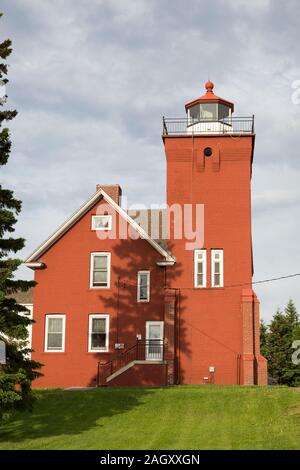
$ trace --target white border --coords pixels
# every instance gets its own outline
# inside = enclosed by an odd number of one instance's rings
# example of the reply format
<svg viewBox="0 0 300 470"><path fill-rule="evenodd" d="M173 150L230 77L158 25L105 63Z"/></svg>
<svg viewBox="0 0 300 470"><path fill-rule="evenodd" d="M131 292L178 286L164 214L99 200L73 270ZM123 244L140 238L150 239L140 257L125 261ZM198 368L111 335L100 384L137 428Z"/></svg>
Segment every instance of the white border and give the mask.
<svg viewBox="0 0 300 470"><path fill-rule="evenodd" d="M211 287L216 288L220 288L224 287L224 254L222 249L212 249L211 252ZM214 267L214 262L219 260L220 264L220 285L215 285L214 282L214 273L215 275ZM216 254L220 254L220 258L217 260L215 260L214 255Z"/></svg>
<svg viewBox="0 0 300 470"><path fill-rule="evenodd" d="M44 352L51 353L58 353L65 352L65 342L66 322L66 315L64 314L46 314L45 317L45 331L44 348ZM62 349L48 349L48 318L62 318L63 320L62 325L63 323L62 338Z"/></svg>
<svg viewBox="0 0 300 470"><path fill-rule="evenodd" d="M93 289L109 289L110 287L110 283L111 263L111 253L109 252L92 252L90 256L90 288ZM107 286L93 286L93 259L95 255L102 255L107 256L108 261L107 266Z"/></svg>
<svg viewBox="0 0 300 470"><path fill-rule="evenodd" d="M112 215L107 215L103 214L105 215L93 215L92 217L91 230L96 231L108 231L112 229ZM97 219L98 218L104 218L108 219L109 223L108 222L108 227L95 227L95 219Z"/></svg>
<svg viewBox="0 0 300 470"><path fill-rule="evenodd" d="M142 271L138 271L137 278L138 276L137 289L137 302L145 303L150 302L150 271L146 270L140 270ZM147 276L147 299L140 299L140 275L142 274L146 274Z"/></svg>
<svg viewBox="0 0 300 470"><path fill-rule="evenodd" d="M207 286L207 253L206 249L202 249L204 250L194 250L194 287L197 288L206 288ZM203 255L203 285L198 285L197 282L197 273L198 275L197 266L197 261L198 263L197 255L200 253L204 254Z"/></svg>
<svg viewBox="0 0 300 470"><path fill-rule="evenodd" d="M109 350L109 315L107 314L91 314L89 315L88 334L88 352L92 353L103 352L108 352ZM106 335L106 339L105 348L92 349L91 344L92 323L93 318L105 318L106 320L106 329L105 331Z"/></svg>

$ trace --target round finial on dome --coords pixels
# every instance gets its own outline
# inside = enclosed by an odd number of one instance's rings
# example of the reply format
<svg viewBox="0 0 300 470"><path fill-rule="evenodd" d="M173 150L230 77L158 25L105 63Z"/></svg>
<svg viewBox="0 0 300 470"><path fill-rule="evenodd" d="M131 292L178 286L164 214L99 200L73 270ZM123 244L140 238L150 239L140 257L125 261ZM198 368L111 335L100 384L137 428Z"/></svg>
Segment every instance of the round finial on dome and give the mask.
<svg viewBox="0 0 300 470"><path fill-rule="evenodd" d="M214 83L209 80L205 83L205 87L208 92L212 92L214 87Z"/></svg>

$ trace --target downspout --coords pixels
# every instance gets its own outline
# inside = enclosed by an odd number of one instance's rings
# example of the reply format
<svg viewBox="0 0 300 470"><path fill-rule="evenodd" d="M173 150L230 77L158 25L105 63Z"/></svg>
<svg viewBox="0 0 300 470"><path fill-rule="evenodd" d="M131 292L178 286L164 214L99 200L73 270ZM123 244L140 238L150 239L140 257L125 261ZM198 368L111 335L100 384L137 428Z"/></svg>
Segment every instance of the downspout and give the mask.
<svg viewBox="0 0 300 470"><path fill-rule="evenodd" d="M177 310L176 323L176 347L175 351L176 371L176 384L181 384L181 371L180 354L181 350L180 343L180 324L181 318L180 313L180 306L181 292L179 288L177 291L177 305L176 312Z"/></svg>
<svg viewBox="0 0 300 470"><path fill-rule="evenodd" d="M119 301L120 293L120 276L118 276L117 281L117 299L116 324L116 343L119 343L119 315L120 299Z"/></svg>

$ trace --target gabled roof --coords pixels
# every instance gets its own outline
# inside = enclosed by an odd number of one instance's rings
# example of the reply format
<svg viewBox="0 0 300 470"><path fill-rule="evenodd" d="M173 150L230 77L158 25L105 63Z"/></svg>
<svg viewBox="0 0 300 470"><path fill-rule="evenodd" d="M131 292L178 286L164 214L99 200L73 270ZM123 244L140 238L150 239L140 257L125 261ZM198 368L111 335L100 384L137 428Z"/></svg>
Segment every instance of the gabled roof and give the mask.
<svg viewBox="0 0 300 470"><path fill-rule="evenodd" d="M156 241L161 246L167 246L166 234L167 232L167 211L165 208L151 209L131 209L133 208L127 210L128 215L141 227L147 232L150 237Z"/></svg>
<svg viewBox="0 0 300 470"><path fill-rule="evenodd" d="M103 198L114 210L138 232L141 238L147 240L150 244L164 259L167 264L175 264L175 258L163 248L153 239L149 236L147 232L132 219L125 210L121 208L117 203L100 188L70 217L47 239L26 259L24 264L28 267L33 269L44 267L43 263L39 261L39 258L56 242L82 217L100 200Z"/></svg>

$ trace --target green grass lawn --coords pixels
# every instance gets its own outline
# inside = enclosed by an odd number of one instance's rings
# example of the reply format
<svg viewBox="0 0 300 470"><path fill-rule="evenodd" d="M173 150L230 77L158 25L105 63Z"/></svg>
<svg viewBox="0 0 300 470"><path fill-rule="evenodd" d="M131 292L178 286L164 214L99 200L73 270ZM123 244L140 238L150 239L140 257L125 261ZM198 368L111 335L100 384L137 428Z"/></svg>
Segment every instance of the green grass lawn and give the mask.
<svg viewBox="0 0 300 470"><path fill-rule="evenodd" d="M174 449L300 449L300 394L297 390L284 387L261 387L207 386L180 386L168 388L97 389L86 391L45 390L36 392L38 399L33 413L16 412L0 429L0 449Z"/></svg>

